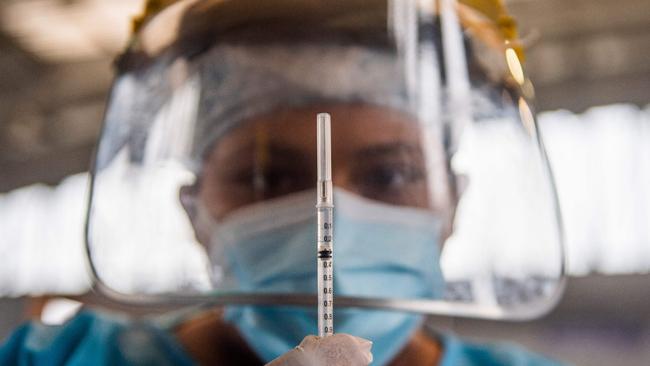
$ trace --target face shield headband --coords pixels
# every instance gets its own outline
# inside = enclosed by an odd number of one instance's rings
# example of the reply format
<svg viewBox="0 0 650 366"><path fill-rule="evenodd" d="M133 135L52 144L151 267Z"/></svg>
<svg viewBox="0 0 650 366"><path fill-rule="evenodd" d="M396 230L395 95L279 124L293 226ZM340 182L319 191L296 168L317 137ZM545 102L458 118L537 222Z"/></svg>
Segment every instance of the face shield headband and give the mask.
<svg viewBox="0 0 650 366"><path fill-rule="evenodd" d="M205 153L225 134L251 118L280 109L296 108L317 104L324 105L338 103L375 105L415 116L423 108L417 105L421 102L431 104L440 102L436 100L419 101L417 92L402 77L405 64L393 54L378 49L356 45L339 45L289 44L285 45L228 45L216 47L192 62L197 71L200 85L199 91L194 84L189 92L199 93L198 100L197 118L192 155L197 159L192 165L193 170L198 172ZM476 89L470 93L470 102L482 116L497 117L505 112L484 90ZM431 80L418 80L419 84L426 83L430 93L444 93L436 79ZM180 89L172 97L187 98L187 90ZM436 59L421 60L433 62L432 68L437 71ZM437 117L438 123L445 118Z"/></svg>
<svg viewBox="0 0 650 366"><path fill-rule="evenodd" d="M405 112L411 111L406 86L400 76L400 64L395 56L381 50L358 46L321 45L309 44L282 45L228 45L216 47L201 57L198 63L198 72L201 76L202 89L198 111L199 126L195 134L196 141L194 154L199 156L227 132L245 120L281 108L293 108L315 104L344 103L377 105Z"/></svg>

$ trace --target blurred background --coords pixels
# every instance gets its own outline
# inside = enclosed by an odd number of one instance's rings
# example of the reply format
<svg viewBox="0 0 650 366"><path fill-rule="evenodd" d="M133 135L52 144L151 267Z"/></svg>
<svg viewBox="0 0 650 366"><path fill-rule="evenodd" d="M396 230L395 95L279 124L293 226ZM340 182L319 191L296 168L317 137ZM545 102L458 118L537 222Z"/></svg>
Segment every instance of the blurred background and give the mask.
<svg viewBox="0 0 650 366"><path fill-rule="evenodd" d="M459 319L436 319L440 325L470 338L513 340L542 353L579 365L650 365L650 2L646 0L506 0L507 5L519 23L521 35L529 48L526 68L535 84L540 124L556 178L565 227L571 277L563 300L553 312L541 320L521 324ZM76 303L61 301L45 301L37 296L48 292L83 293L88 285L81 243L88 166L101 126L102 115L112 75L111 62L127 43L131 18L143 8L140 0L0 0L0 339L5 337L13 327L36 313L49 323L60 322Z"/></svg>

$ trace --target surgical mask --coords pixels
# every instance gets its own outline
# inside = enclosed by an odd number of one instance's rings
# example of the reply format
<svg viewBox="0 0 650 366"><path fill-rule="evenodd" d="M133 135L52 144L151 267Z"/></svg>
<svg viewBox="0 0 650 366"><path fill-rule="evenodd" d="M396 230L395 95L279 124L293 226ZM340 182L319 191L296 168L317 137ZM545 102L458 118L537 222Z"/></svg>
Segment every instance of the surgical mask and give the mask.
<svg viewBox="0 0 650 366"><path fill-rule="evenodd" d="M440 219L425 210L379 203L336 188L334 192L334 291L335 295L377 298L439 298L442 294L444 283L439 265ZM214 233L210 250L213 263L220 263L219 285L247 292L280 293L316 293L316 219L314 205L315 192L304 192L253 205L239 210L225 219ZM281 355L299 343L305 335L317 333L316 303L313 309L295 307L253 306L228 307L224 318L236 326L249 345L267 362ZM408 313L369 309L339 308L335 307L335 332L353 334L373 341L374 364L381 365L388 363L410 338L422 321L422 316Z"/></svg>

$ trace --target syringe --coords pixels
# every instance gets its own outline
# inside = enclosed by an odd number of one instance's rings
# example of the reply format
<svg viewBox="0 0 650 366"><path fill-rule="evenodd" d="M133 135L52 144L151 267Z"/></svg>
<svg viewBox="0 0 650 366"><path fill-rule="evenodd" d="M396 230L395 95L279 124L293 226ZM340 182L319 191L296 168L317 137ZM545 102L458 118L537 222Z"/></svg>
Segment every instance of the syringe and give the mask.
<svg viewBox="0 0 650 366"><path fill-rule="evenodd" d="M330 114L320 112L317 116L317 199L316 207L317 211L317 262L318 318L319 337L325 337L333 334L333 206L331 168L331 137Z"/></svg>

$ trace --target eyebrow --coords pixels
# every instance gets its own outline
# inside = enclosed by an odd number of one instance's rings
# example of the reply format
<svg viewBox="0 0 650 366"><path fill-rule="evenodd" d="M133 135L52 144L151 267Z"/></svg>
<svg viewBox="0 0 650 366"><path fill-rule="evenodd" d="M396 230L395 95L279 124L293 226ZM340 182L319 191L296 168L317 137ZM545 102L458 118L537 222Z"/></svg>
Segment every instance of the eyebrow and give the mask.
<svg viewBox="0 0 650 366"><path fill-rule="evenodd" d="M351 159L358 161L380 160L402 155L413 157L420 157L424 154L418 144L403 142L392 142L390 143L381 143L361 148L353 152ZM301 164L308 165L309 162L305 155L304 151L290 146L271 142L268 146L269 162L274 164L283 163L292 165ZM255 150L255 144L251 142L227 153L224 158L229 160L238 159L245 154L254 154Z"/></svg>
<svg viewBox="0 0 650 366"><path fill-rule="evenodd" d="M271 161L277 162L278 160L290 162L293 164L298 160L304 160L304 151L290 146L279 144L271 141L267 146L268 155ZM248 154L255 156L257 146L253 141L228 152L224 156L225 159L236 159Z"/></svg>

